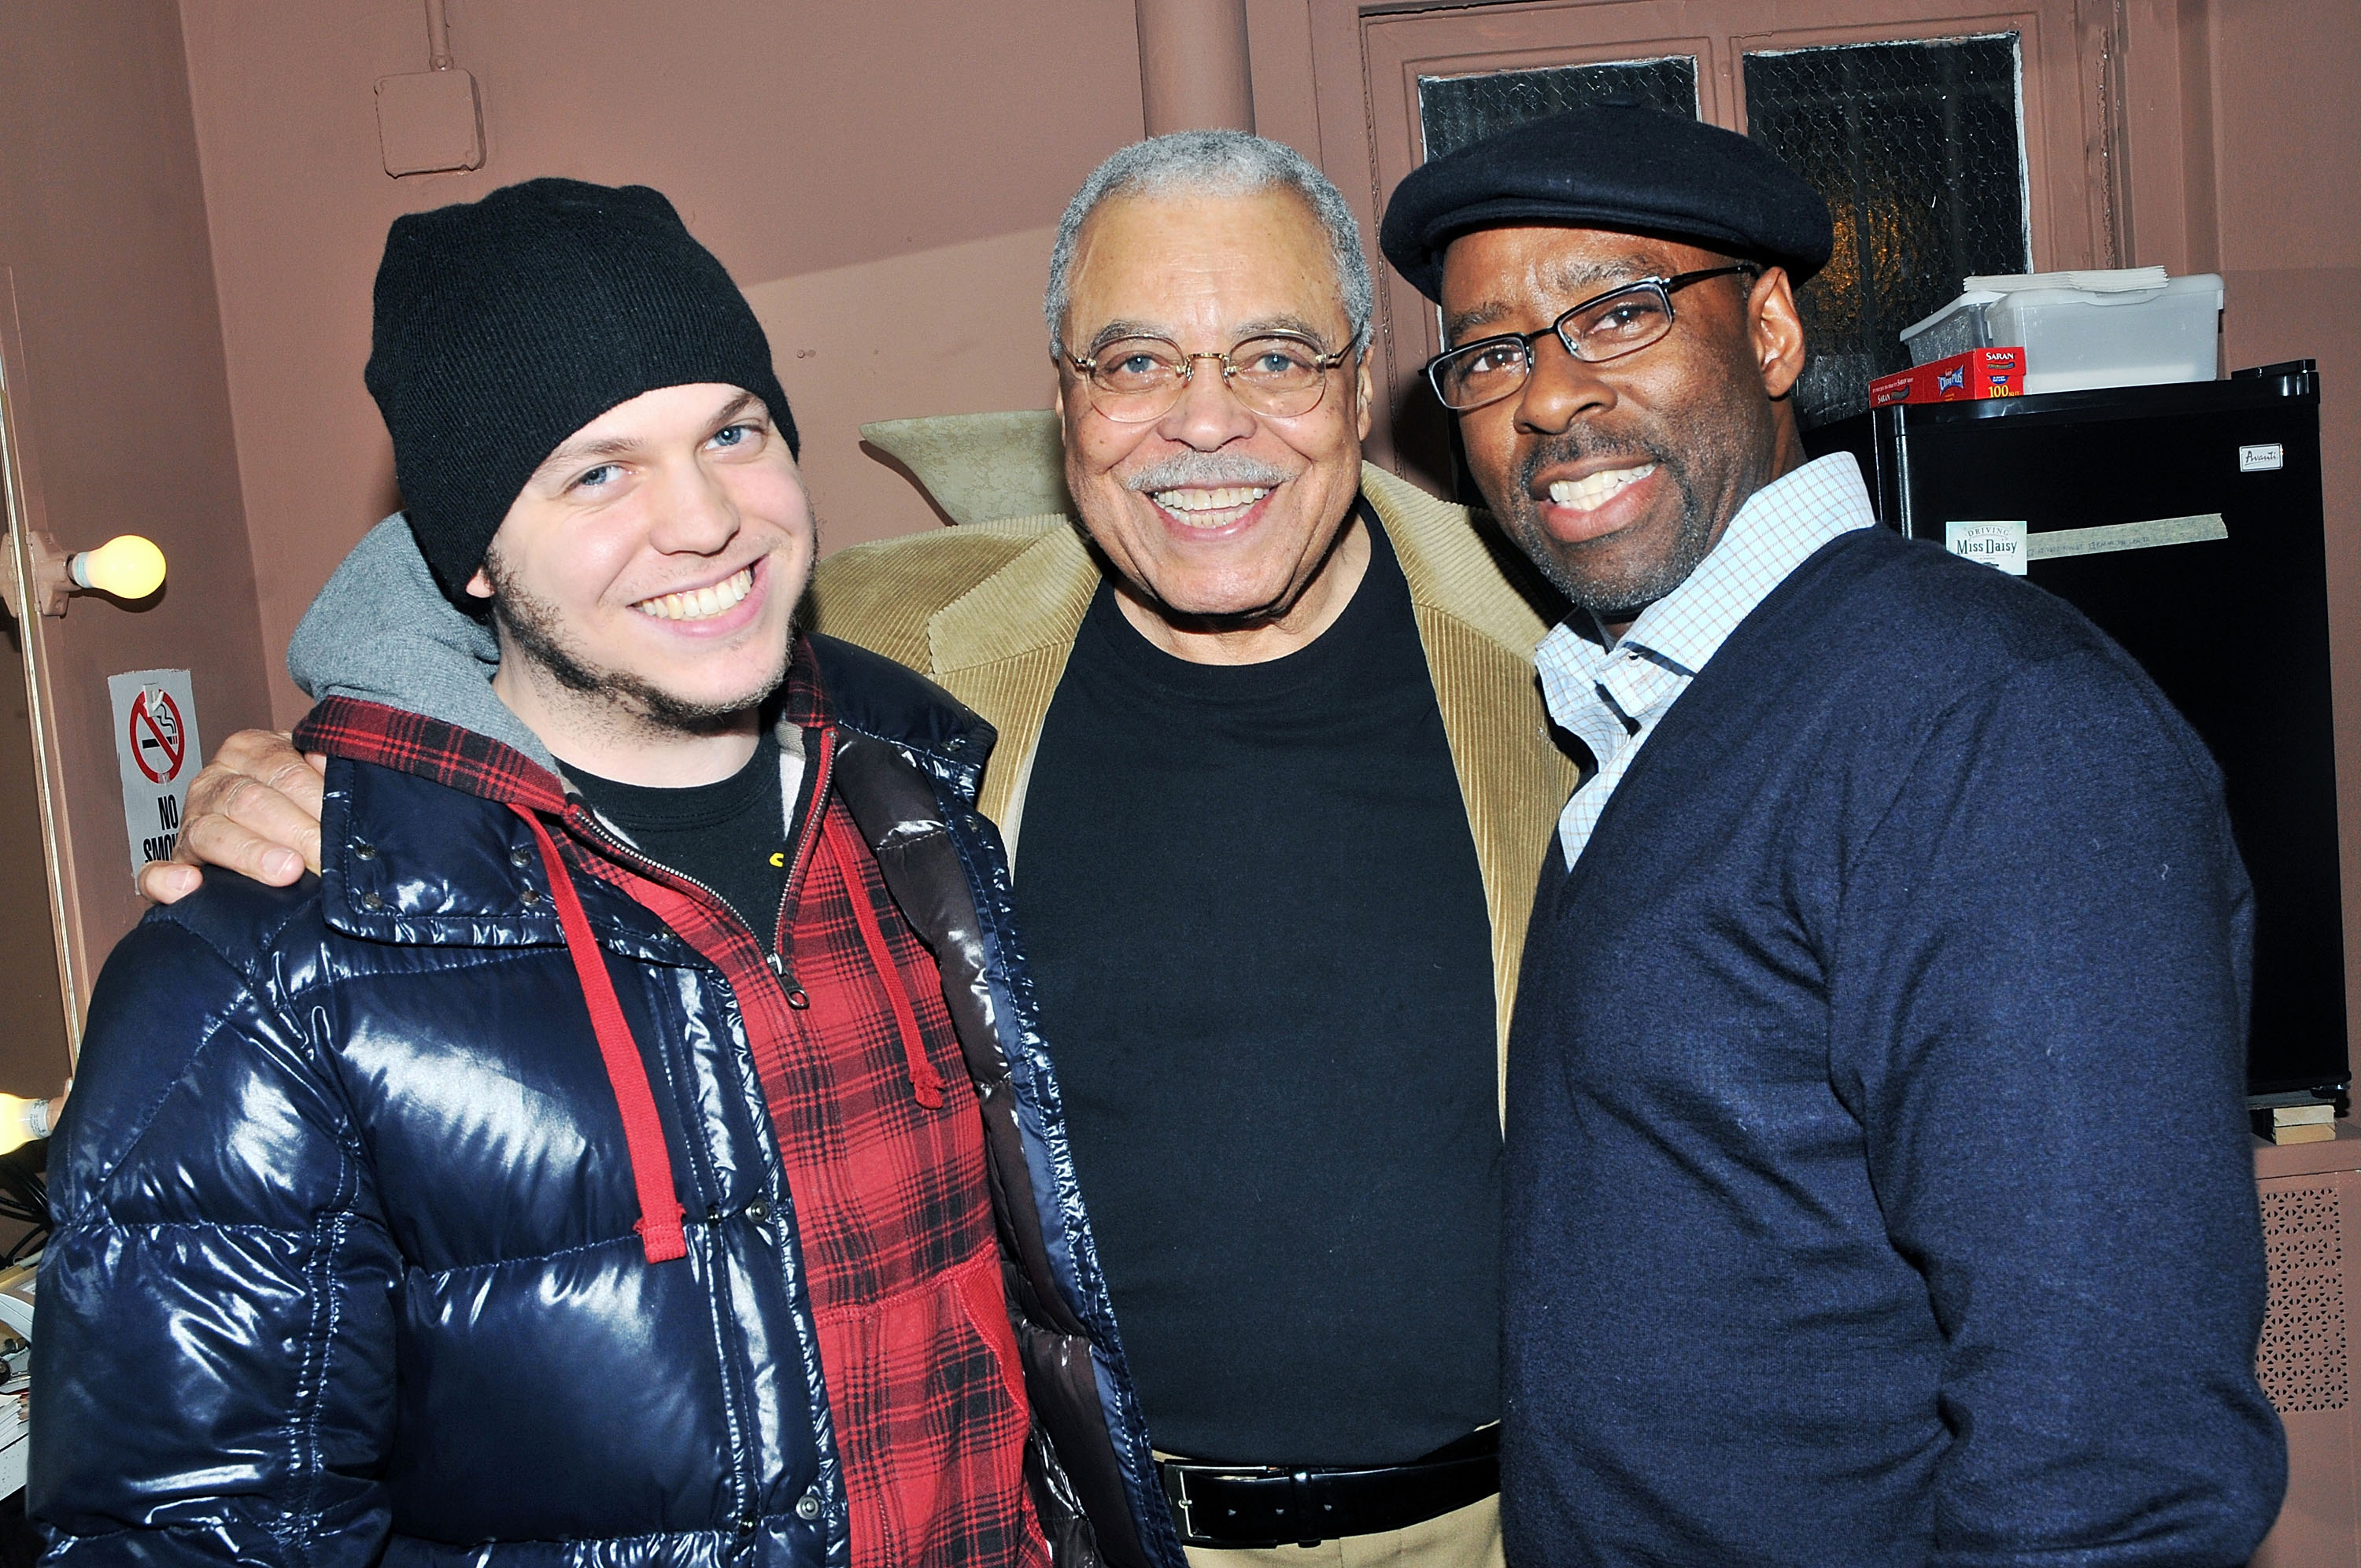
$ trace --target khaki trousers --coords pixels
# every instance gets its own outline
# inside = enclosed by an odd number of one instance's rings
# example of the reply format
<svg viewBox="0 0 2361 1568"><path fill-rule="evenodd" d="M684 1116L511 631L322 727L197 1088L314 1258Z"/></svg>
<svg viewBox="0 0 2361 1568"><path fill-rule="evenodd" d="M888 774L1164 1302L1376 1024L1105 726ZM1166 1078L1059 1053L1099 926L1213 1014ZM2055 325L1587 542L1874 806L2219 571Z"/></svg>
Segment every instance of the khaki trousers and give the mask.
<svg viewBox="0 0 2361 1568"><path fill-rule="evenodd" d="M1345 1537L1309 1546L1287 1545L1266 1549L1184 1548L1192 1568L1503 1568L1498 1495L1402 1530Z"/></svg>

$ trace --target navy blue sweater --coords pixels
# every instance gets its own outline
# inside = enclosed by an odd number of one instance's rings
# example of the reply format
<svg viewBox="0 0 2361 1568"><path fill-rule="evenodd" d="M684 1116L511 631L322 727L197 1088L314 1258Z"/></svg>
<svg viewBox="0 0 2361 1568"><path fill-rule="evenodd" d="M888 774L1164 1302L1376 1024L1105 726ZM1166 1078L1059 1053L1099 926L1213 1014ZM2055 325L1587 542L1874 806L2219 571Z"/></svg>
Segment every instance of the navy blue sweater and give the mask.
<svg viewBox="0 0 2361 1568"><path fill-rule="evenodd" d="M2242 1099L2250 902L2210 757L2139 668L2070 608L2017 580L1872 528L1833 541L1795 571L1738 629L1652 734L1570 876L1555 856L1545 870L1523 970L1508 1076L1504 1530L1517 1564L2242 1564L2274 1518L2285 1481L2282 1433L2252 1373L2266 1279Z"/></svg>

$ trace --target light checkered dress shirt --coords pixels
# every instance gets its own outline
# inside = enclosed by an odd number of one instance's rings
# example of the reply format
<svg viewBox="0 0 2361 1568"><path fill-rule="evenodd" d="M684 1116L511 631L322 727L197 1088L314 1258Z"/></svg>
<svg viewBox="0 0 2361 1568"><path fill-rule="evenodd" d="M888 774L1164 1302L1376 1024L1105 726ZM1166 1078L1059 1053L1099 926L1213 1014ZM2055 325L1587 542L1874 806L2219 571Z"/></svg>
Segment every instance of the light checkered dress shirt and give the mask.
<svg viewBox="0 0 2361 1568"><path fill-rule="evenodd" d="M1598 763L1597 772L1579 785L1559 818L1559 834L1567 867L1575 865L1613 792L1658 722L1737 626L1795 568L1830 539L1876 522L1854 457L1841 452L1813 461L1759 490L1743 504L1708 555L1677 589L1647 607L1620 640L1609 639L1589 613L1578 610L1543 638L1534 655L1548 707L1559 725L1582 740Z"/></svg>

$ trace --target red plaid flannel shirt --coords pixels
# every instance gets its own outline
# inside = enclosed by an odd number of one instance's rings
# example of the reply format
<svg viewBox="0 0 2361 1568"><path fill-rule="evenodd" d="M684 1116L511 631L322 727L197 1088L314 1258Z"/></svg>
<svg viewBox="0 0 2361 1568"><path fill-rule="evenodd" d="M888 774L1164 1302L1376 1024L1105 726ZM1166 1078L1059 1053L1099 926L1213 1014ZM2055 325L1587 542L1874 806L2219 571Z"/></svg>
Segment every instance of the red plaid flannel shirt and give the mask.
<svg viewBox="0 0 2361 1568"><path fill-rule="evenodd" d="M617 844L548 772L506 745L411 713L337 697L322 702L296 733L299 746L428 776L453 788L559 818L568 864L629 893L721 971L739 1003L786 1170L847 1490L854 1568L1010 1564L1045 1568L1049 1558L1022 1480L1029 1413L1003 1286L978 1110L931 957L903 918L828 775L831 720L807 652L799 647L786 691L784 721L824 738L807 763L818 771L778 932L786 973L774 973L763 946L719 897Z"/></svg>

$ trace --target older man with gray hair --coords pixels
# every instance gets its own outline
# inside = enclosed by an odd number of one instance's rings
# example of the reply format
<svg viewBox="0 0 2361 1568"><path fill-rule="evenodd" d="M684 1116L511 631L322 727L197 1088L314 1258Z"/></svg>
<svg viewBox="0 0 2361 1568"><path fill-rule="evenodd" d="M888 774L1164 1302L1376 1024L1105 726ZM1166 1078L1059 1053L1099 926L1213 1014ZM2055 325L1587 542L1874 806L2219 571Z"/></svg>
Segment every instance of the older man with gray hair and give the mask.
<svg viewBox="0 0 2361 1568"><path fill-rule="evenodd" d="M1188 132L1124 148L1085 182L1061 224L1046 298L1071 490L1081 514L970 525L842 551L818 568L811 624L928 674L998 729L979 802L1017 854L1016 894L1046 1035L1060 1068L1063 1125L1048 1130L1071 1154L1128 1362L1159 1448L1175 1528L1198 1563L1386 1563L1476 1567L1498 1562L1499 1056L1535 872L1576 770L1548 740L1530 660L1548 622L1458 509L1360 461L1371 408L1369 272L1349 208L1320 172L1280 144L1229 132ZM182 842L258 870L259 842L192 819Z"/></svg>
<svg viewBox="0 0 2361 1568"><path fill-rule="evenodd" d="M1496 1558L1498 1054L1534 870L1574 771L1546 739L1525 656L1546 623L1503 576L1466 514L1360 461L1370 416L1370 279L1351 214L1331 183L1290 148L1236 133L1192 131L1126 148L1085 182L1061 224L1046 302L1078 531L1061 518L1000 522L842 551L819 568L816 625L922 668L999 728L983 801L1016 850L1018 900L1096 1244L1153 1433L1177 1522L1192 1549L1278 1547L1280 1561L1480 1563Z"/></svg>

